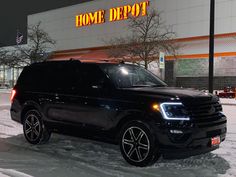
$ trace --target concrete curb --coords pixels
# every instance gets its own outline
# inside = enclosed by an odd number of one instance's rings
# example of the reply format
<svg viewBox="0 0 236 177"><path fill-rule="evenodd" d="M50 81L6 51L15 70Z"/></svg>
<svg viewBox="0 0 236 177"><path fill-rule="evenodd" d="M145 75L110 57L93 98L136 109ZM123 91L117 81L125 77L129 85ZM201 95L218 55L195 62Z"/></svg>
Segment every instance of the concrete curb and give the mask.
<svg viewBox="0 0 236 177"><path fill-rule="evenodd" d="M0 105L0 110L4 110L5 109L10 110L11 106L12 105Z"/></svg>
<svg viewBox="0 0 236 177"><path fill-rule="evenodd" d="M224 105L227 106L236 106L236 104L226 103L221 103L224 107Z"/></svg>
<svg viewBox="0 0 236 177"><path fill-rule="evenodd" d="M3 94L10 94L12 92L10 91L4 91L0 90L0 93Z"/></svg>

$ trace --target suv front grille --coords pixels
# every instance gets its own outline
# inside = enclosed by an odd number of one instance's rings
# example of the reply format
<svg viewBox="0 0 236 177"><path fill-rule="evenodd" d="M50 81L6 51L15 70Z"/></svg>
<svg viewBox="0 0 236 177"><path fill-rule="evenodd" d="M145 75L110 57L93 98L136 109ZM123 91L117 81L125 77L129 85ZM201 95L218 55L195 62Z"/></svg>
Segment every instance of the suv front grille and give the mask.
<svg viewBox="0 0 236 177"><path fill-rule="evenodd" d="M187 107L191 117L196 124L199 128L211 127L219 125L226 123L226 119L224 115L220 113L222 112L222 106L217 102L203 102L203 103L191 105L191 107Z"/></svg>

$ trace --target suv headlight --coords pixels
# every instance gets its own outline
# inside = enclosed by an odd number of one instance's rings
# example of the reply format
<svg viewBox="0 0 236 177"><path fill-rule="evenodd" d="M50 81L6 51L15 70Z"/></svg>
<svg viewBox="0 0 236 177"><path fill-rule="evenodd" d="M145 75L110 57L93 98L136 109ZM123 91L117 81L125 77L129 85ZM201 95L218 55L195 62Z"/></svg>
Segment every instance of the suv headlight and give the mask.
<svg viewBox="0 0 236 177"><path fill-rule="evenodd" d="M178 102L174 103L173 102L171 103L164 103L160 104L161 112L163 116L164 119L171 120L190 120L190 118L187 111L182 103Z"/></svg>

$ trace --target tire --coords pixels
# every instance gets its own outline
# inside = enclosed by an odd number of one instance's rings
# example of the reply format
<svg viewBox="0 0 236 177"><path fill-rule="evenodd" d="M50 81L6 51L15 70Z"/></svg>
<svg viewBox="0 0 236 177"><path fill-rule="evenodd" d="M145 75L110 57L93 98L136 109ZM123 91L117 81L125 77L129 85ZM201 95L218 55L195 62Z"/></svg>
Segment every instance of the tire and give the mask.
<svg viewBox="0 0 236 177"><path fill-rule="evenodd" d="M157 161L160 156L157 140L156 135L155 135L153 130L149 124L145 122L141 121L133 121L128 123L122 128L119 140L120 148L122 154L125 160L130 164L136 166L143 167L148 166L153 164Z"/></svg>
<svg viewBox="0 0 236 177"><path fill-rule="evenodd" d="M25 138L30 144L42 144L48 142L49 138L50 140L51 133L46 127L43 122L41 116L41 114L36 110L29 110L24 116L23 126L23 130Z"/></svg>

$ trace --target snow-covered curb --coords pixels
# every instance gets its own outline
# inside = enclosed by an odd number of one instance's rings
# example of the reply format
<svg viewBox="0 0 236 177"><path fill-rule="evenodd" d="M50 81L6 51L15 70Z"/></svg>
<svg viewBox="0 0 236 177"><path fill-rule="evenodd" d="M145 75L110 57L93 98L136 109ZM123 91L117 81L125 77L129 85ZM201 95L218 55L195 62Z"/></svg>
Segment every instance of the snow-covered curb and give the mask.
<svg viewBox="0 0 236 177"><path fill-rule="evenodd" d="M222 105L233 105L234 106L235 105L236 107L236 99L230 99L224 98L220 98L220 101Z"/></svg>
<svg viewBox="0 0 236 177"><path fill-rule="evenodd" d="M11 93L11 90L13 89L0 89L0 93Z"/></svg>
<svg viewBox="0 0 236 177"><path fill-rule="evenodd" d="M12 169L4 169L0 168L0 177L32 177L32 176L22 173Z"/></svg>

